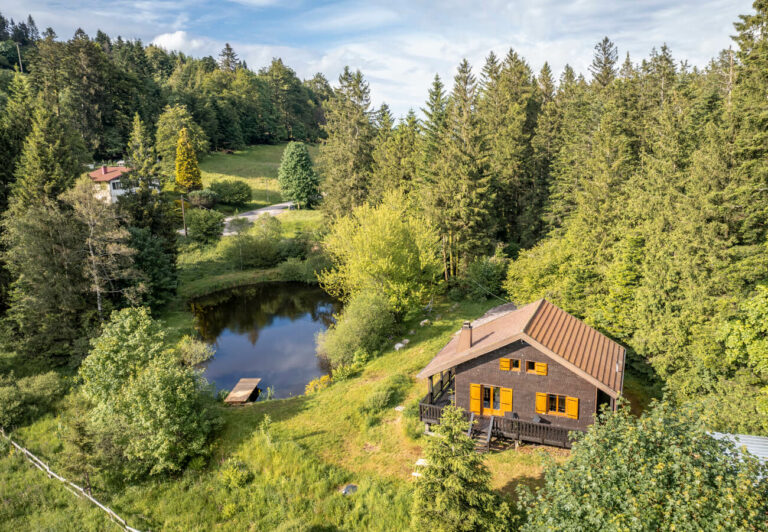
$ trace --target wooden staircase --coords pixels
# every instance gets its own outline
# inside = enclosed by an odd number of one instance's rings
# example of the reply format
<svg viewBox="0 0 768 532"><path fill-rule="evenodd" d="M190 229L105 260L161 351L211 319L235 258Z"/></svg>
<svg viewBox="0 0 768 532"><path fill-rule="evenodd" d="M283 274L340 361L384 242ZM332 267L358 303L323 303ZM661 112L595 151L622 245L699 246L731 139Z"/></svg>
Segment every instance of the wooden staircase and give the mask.
<svg viewBox="0 0 768 532"><path fill-rule="evenodd" d="M493 428L493 416L486 418L481 417L477 420L475 420L475 415L473 412L470 418L470 425L467 435L471 437L475 443L475 448L478 453L484 453L490 451L492 447L493 435L492 426Z"/></svg>

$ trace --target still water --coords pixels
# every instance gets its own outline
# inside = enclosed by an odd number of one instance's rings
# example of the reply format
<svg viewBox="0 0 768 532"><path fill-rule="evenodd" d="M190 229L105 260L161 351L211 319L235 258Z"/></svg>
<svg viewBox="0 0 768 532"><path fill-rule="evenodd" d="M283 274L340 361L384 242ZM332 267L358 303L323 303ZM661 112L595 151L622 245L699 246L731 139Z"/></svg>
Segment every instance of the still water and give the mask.
<svg viewBox="0 0 768 532"><path fill-rule="evenodd" d="M272 386L276 399L303 394L305 385L311 380L329 372L328 368L315 355L315 335L327 329L333 320L333 314L340 310L340 304L318 287L297 283L271 283L221 292L195 301L191 305L197 328L203 339L216 350L214 357L202 365L205 377L219 389L231 390L240 378L261 378L260 389L265 391Z"/></svg>

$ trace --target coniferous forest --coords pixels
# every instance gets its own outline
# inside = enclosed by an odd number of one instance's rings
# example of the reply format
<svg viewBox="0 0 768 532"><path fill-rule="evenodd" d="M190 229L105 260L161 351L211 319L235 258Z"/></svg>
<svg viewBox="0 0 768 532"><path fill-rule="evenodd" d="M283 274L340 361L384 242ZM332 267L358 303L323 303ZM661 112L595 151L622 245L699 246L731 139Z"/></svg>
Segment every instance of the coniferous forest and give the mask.
<svg viewBox="0 0 768 532"><path fill-rule="evenodd" d="M289 522L286 508L302 508L318 525L333 522L338 529L381 528L378 501L397 501L389 518L418 530L573 530L716 529L767 530L765 465L743 464L702 435L706 430L768 437L768 0L755 0L752 11L735 20L732 45L703 65L691 66L662 42L645 57L632 57L608 37L596 42L588 72L531 64L513 48L473 65L458 56L452 79L435 76L422 101L398 118L386 104L374 107L365 73L351 65L330 82L321 72L304 81L278 57L266 66L247 65L228 43L218 56L197 58L125 37L77 31L71 38L0 16L0 341L25 370L0 363L0 428L23 427L54 413L62 444L48 451L64 455L69 472L137 517L147 512L147 527L183 529L190 523L171 522L141 505L135 487L151 478L180 501L176 480L207 503L213 524L225 514L242 523L269 523L262 502L269 499L279 523ZM377 389L348 412L331 398L342 390L359 399L355 382L376 382L389 367L391 340L417 324L434 305L452 319L442 332L502 300L523 304L544 297L627 348L627 375L661 401L637 419L625 408L604 415L571 453L571 462L553 461L534 487L489 487L493 476L467 437L462 414L449 409L439 438L423 441L413 375L445 344L429 339ZM204 269L184 273L192 257L218 255L267 279L317 283L345 306L316 344L331 369L328 376L307 386L307 403L242 416L224 408L194 368L211 350L155 318L178 320L188 302L179 287ZM364 502L316 502L350 480L334 453L297 442L321 433L314 425L292 440L290 427L269 428L315 403L339 410L368 450L384 415L399 403L405 404L402 455L418 445L443 473L428 472L413 487L365 465ZM316 225L285 239L278 222L232 224L225 248L223 214L200 206L233 183L214 183L204 191L198 161L250 147L286 143L278 183L303 213L319 212ZM131 165L132 191L113 206L94 199L87 171L118 161ZM242 419L265 454L233 457ZM317 487L298 494L268 475L272 469ZM661 434L673 444L660 450L652 434ZM243 495L258 483L260 503ZM674 462L679 468L665 477L659 472ZM241 185L242 206L252 197ZM296 468L274 457L283 454Z"/></svg>

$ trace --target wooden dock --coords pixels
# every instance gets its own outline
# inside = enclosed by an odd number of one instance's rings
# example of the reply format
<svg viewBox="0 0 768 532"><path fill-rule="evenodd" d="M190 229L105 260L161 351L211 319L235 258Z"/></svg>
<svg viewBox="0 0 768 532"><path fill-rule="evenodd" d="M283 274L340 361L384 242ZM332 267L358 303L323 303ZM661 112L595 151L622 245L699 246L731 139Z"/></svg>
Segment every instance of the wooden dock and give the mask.
<svg viewBox="0 0 768 532"><path fill-rule="evenodd" d="M229 393L224 402L228 404L241 405L254 400L257 398L259 393L258 386L261 380L260 378L244 378L239 380L234 389Z"/></svg>

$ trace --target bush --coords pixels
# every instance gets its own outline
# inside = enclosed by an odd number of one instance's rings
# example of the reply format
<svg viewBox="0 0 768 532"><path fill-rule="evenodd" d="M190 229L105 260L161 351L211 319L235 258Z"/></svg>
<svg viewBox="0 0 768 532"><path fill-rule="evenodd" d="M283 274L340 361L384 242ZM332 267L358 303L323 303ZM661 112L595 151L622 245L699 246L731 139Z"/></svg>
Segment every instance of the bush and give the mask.
<svg viewBox="0 0 768 532"><path fill-rule="evenodd" d="M279 241L277 245L277 250L280 257L283 261L290 258L298 258L302 259L306 257L308 245L307 240L294 238L287 238Z"/></svg>
<svg viewBox="0 0 768 532"><path fill-rule="evenodd" d="M394 316L389 309L387 297L380 293L362 292L352 297L336 323L326 332L318 335L318 353L328 359L333 367L354 363L355 353L359 350L371 353L378 349L387 335L391 333L395 326Z"/></svg>
<svg viewBox="0 0 768 532"><path fill-rule="evenodd" d="M207 244L215 242L221 237L224 229L224 215L216 211L201 209L191 209L186 214L189 238L194 241L203 244Z"/></svg>
<svg viewBox="0 0 768 532"><path fill-rule="evenodd" d="M270 238L264 238L251 234L240 234L222 240L218 246L218 253L225 258L226 261L238 265L240 269L257 268L267 268L276 266L280 261L280 257L278 249L278 241Z"/></svg>
<svg viewBox="0 0 768 532"><path fill-rule="evenodd" d="M494 296L499 296L503 293L502 284L505 279L508 264L508 260L502 256L498 254L492 257L482 257L478 258L469 264L466 274L467 290L467 294L474 299L484 300Z"/></svg>
<svg viewBox="0 0 768 532"><path fill-rule="evenodd" d="M225 180L212 182L209 188L216 194L219 202L230 205L242 205L248 203L252 198L252 191L250 186L244 182L236 180Z"/></svg>
<svg viewBox="0 0 768 532"><path fill-rule="evenodd" d="M58 374L53 372L17 379L12 372L5 376L0 376L0 427L10 428L31 420L37 416L50 410L56 400L63 394L65 386Z"/></svg>
<svg viewBox="0 0 768 532"><path fill-rule="evenodd" d="M230 457L223 466L219 474L221 483L226 487L230 489L235 489L243 487L255 477L246 464Z"/></svg>
<svg viewBox="0 0 768 532"><path fill-rule="evenodd" d="M218 199L217 193L210 189L205 189L203 190L195 190L188 193L188 199L189 203L196 207L211 208L217 203Z"/></svg>
<svg viewBox="0 0 768 532"><path fill-rule="evenodd" d="M311 394L317 392L326 388L332 383L331 375L324 375L320 377L312 380L306 385L305 390L305 394Z"/></svg>
<svg viewBox="0 0 768 532"><path fill-rule="evenodd" d="M181 361L188 366L195 366L206 361L214 356L215 352L213 348L204 342L185 334L177 344L177 348Z"/></svg>

